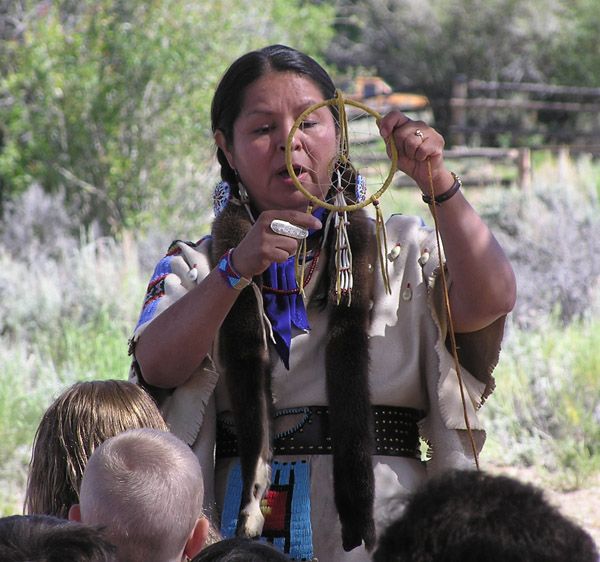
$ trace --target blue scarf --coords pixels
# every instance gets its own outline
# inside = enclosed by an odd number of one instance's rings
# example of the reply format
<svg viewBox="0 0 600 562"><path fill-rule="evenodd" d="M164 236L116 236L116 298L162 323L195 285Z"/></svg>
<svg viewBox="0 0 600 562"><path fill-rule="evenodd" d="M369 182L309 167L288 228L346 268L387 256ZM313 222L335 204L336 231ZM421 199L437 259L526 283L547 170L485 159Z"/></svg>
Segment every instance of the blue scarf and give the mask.
<svg viewBox="0 0 600 562"><path fill-rule="evenodd" d="M294 294L282 295L268 292L263 294L265 312L271 324L275 341L275 348L285 366L289 371L289 360L292 331L292 327L306 332L310 330L309 324L303 298L299 292ZM295 256L292 256L282 263L273 262L263 274L263 284L274 289L287 290L293 290L298 288L295 273ZM312 214L324 223L326 208L318 208ZM309 230L309 239L317 235L320 231Z"/></svg>

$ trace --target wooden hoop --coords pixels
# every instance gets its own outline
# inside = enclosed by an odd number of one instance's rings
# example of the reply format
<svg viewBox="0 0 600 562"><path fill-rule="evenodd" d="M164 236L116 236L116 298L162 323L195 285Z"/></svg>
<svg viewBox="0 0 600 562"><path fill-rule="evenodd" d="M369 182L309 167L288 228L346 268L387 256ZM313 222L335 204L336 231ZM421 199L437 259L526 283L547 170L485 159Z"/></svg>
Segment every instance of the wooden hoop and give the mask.
<svg viewBox="0 0 600 562"><path fill-rule="evenodd" d="M398 152L392 135L386 140L389 144L391 155L391 164L388 174L381 187L372 195L361 202L342 206L328 203L312 194L302 185L293 168L291 147L296 133L308 115L321 108L337 105L340 118L340 135L346 136L342 140L343 146L348 146L347 133L347 123L345 105L349 105L357 108L374 117L378 123L382 117L378 112L359 102L344 98L343 94L338 90L335 97L315 104L306 109L295 121L288 136L286 144L286 168L295 186L313 204L336 212L353 211L364 207L379 199L389 186L397 170Z"/></svg>

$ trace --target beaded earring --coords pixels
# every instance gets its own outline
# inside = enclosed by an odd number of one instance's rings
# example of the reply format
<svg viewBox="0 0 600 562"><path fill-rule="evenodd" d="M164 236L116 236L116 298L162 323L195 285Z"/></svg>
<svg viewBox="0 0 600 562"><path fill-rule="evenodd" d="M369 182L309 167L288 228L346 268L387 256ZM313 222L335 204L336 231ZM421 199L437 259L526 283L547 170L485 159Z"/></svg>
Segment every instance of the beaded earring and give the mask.
<svg viewBox="0 0 600 562"><path fill-rule="evenodd" d="M232 168L235 175L239 196L239 203L245 208L248 215L253 225L255 221L252 211L250 207L250 198L248 193L246 189L241 180L241 177L236 169Z"/></svg>
<svg viewBox="0 0 600 562"><path fill-rule="evenodd" d="M361 203L366 200L367 193L366 180L363 176L359 174L356 178L355 185L355 195L357 203Z"/></svg>
<svg viewBox="0 0 600 562"><path fill-rule="evenodd" d="M231 187L229 183L224 180L220 180L217 184L214 189L213 194L213 208L214 216L217 217L221 214L229 202L231 198Z"/></svg>
<svg viewBox="0 0 600 562"><path fill-rule="evenodd" d="M231 200L234 199L240 204L247 208L250 215L249 203L250 199L247 191L236 169L232 169L235 175L237 185L239 194L239 200L235 197L230 183L225 180L222 180L217 183L213 191L213 212L215 217L218 217L223 211Z"/></svg>

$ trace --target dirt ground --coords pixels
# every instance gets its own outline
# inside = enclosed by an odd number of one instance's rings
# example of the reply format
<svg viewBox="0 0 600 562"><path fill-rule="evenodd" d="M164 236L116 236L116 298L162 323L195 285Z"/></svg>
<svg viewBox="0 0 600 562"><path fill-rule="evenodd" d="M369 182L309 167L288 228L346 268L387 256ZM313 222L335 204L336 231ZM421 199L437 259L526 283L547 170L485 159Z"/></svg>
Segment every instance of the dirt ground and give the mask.
<svg viewBox="0 0 600 562"><path fill-rule="evenodd" d="M600 550L600 484L594 487L566 493L549 492L549 497L561 510L564 514L569 516L585 528L592 536Z"/></svg>
<svg viewBox="0 0 600 562"><path fill-rule="evenodd" d="M546 496L551 502L559 508L561 512L586 529L594 539L600 550L600 476L588 487L570 492L562 492L548 488L540 479L534 470L525 468L501 467L485 467L491 472L502 473L539 486L545 490Z"/></svg>

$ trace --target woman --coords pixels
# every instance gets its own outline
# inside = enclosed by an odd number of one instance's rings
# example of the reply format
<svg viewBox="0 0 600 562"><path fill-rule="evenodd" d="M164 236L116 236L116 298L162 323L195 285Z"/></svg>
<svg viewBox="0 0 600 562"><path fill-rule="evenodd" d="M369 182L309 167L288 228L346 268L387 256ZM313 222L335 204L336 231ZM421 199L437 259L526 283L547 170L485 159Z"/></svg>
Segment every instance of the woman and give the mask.
<svg viewBox="0 0 600 562"><path fill-rule="evenodd" d="M336 94L330 77L314 60L288 47L273 46L242 56L225 72L212 101L212 124L222 176L230 191L213 225L212 235L196 244L176 242L156 268L133 340L134 372L141 382L155 388L175 389L162 405L172 430L194 447L207 474L211 468L216 436L215 497L224 532L252 535L260 531L295 559L366 560L377 530L394 515L386 513L387 498L413 490L430 472L473 464L452 357L446 348L447 322L440 296L435 235L416 218L397 216L387 222L387 238L396 250L390 254L390 295L376 273L375 228L362 212L352 213L348 229L353 255L354 284L351 299L345 294L339 307L336 301L334 236L323 241L323 213L306 214L307 200L294 186L285 166L285 147L290 128L304 109ZM491 372L497 359L504 319L515 300L514 274L500 246L460 192L460 181L444 166L442 136L422 122L414 122L395 110L380 120L380 133L387 141L392 135L399 152L399 168L413 178L428 198L430 166L445 254L455 331L459 333L468 415L478 449L484 437L474 411L492 389ZM293 168L305 188L319 198L329 187L337 134L334 113L325 107L294 135L291 146ZM311 231L303 299L294 281L293 262L299 240L279 232L276 219ZM419 460L418 436L432 444L433 458L425 464ZM268 493L270 434L275 433L274 458Z"/></svg>

